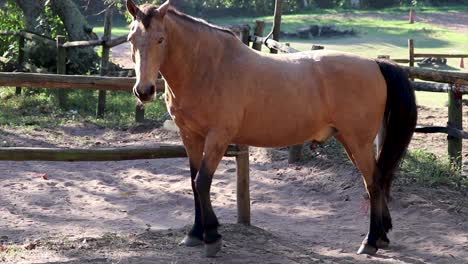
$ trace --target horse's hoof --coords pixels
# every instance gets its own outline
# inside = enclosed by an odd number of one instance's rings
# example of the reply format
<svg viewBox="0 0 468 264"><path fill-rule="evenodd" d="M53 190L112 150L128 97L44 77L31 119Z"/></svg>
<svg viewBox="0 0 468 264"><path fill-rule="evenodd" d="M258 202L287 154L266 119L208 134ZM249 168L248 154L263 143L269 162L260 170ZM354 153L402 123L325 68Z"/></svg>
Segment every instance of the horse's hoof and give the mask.
<svg viewBox="0 0 468 264"><path fill-rule="evenodd" d="M376 242L377 247L380 249L385 249L389 247L390 242L382 239L378 239Z"/></svg>
<svg viewBox="0 0 468 264"><path fill-rule="evenodd" d="M193 247L199 246L203 244L203 241L201 239L187 235L186 235L183 240L179 243L180 246Z"/></svg>
<svg viewBox="0 0 468 264"><path fill-rule="evenodd" d="M216 254L221 250L222 244L222 239L218 239L218 240L212 243L205 243L205 256L208 257L216 257Z"/></svg>
<svg viewBox="0 0 468 264"><path fill-rule="evenodd" d="M362 244L357 252L357 254L363 254L372 255L376 254L377 250L377 248L366 243L367 244Z"/></svg>

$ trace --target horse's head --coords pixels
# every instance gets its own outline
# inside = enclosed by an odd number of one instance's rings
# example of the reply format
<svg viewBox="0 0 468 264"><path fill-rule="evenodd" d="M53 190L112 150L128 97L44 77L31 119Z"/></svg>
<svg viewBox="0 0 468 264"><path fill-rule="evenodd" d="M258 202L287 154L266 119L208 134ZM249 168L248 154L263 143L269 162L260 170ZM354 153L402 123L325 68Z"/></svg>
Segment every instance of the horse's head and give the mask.
<svg viewBox="0 0 468 264"><path fill-rule="evenodd" d="M126 1L128 12L132 15L133 19L130 32L128 36L128 40L131 44L131 49L132 59L135 63L135 67L137 80L133 90L134 94L138 97L141 102L149 102L154 99L156 91L156 82L160 68L166 54L166 34L163 22L164 17L170 5L170 1L167 1L158 8L151 5L143 5L139 7L131 0Z"/></svg>

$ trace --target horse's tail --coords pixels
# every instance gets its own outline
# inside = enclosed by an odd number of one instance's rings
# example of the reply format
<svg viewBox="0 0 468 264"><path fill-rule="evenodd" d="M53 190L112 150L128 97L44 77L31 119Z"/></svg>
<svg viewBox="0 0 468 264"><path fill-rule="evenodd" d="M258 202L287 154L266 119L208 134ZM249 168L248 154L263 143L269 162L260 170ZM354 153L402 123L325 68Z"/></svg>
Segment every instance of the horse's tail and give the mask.
<svg viewBox="0 0 468 264"><path fill-rule="evenodd" d="M384 60L376 60L378 64L387 84L387 99L383 125L383 143L379 154L377 163L381 173L381 185L385 194L389 199L391 185L393 180L395 171L399 164L409 144L416 127L417 117L417 109L414 89L406 73L402 68L395 64Z"/></svg>

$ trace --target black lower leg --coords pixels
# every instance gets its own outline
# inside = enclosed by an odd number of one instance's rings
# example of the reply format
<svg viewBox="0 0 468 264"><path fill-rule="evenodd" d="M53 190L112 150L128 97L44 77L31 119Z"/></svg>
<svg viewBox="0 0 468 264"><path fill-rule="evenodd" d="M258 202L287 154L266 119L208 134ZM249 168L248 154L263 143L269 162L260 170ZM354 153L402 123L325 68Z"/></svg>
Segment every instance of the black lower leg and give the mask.
<svg viewBox="0 0 468 264"><path fill-rule="evenodd" d="M369 191L370 197L370 225L366 243L376 248L377 248L377 242L385 233L383 224L382 209L383 202L382 199L383 197L380 188L375 187L371 187Z"/></svg>
<svg viewBox="0 0 468 264"><path fill-rule="evenodd" d="M198 175L195 180L195 186L198 193L200 205L201 213L201 217L203 225L204 231L204 239L205 243L213 243L219 240L222 236L218 233L217 229L219 225L217 218L212 208L210 196L210 191L212 179L212 174L210 175L202 163L202 165Z"/></svg>
<svg viewBox="0 0 468 264"><path fill-rule="evenodd" d="M199 238L197 239L203 240L203 226L201 216L201 210L199 201L199 197L196 188L195 183L195 179L198 172L198 170L191 164L190 163L191 179L191 184L194 197L195 217L194 223L192 228L191 229L188 234L189 236Z"/></svg>
<svg viewBox="0 0 468 264"><path fill-rule="evenodd" d="M392 227L392 221L391 217L387 204L385 200L383 200L382 211L382 222L385 234L386 233L388 233Z"/></svg>

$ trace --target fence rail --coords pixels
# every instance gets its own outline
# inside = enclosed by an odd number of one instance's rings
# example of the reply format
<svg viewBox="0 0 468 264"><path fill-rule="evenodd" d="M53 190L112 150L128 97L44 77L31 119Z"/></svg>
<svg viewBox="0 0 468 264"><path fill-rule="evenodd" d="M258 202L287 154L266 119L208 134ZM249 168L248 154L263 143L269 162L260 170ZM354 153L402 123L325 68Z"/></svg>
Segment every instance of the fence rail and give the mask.
<svg viewBox="0 0 468 264"><path fill-rule="evenodd" d="M0 72L0 86L7 86L38 87L68 89L85 89L100 90L123 91L131 91L136 79L129 77L116 77L94 76L70 75L47 74L25 73L16 72L12 73L8 72ZM156 87L158 91L164 91L165 83L161 78L156 83Z"/></svg>
<svg viewBox="0 0 468 264"><path fill-rule="evenodd" d="M61 161L65 162L104 161L119 161L128 160L151 159L183 158L187 156L184 146L176 145L161 145L156 147L135 147L129 148L125 147L117 148L76 149L54 148L15 148L11 147L5 148L0 148L0 160L17 161ZM238 146L230 145L225 154L226 157L236 157L240 152Z"/></svg>

